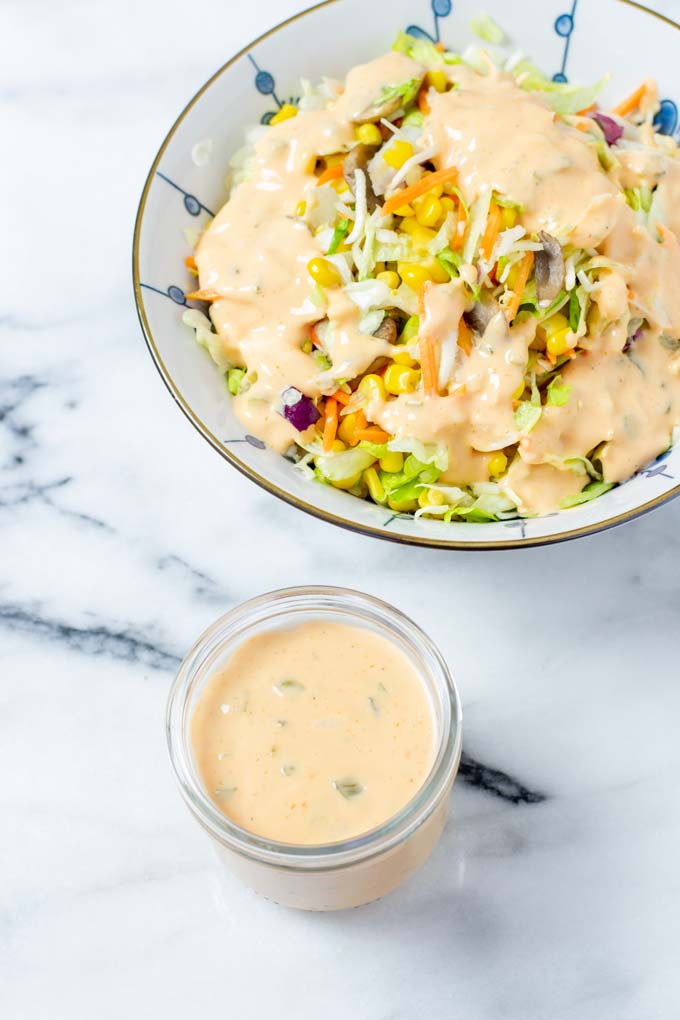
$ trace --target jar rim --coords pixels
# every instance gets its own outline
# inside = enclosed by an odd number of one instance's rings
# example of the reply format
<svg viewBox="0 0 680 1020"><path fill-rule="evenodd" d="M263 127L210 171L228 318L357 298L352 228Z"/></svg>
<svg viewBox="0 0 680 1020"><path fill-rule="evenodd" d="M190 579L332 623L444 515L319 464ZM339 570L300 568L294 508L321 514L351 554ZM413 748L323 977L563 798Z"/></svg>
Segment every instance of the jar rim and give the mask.
<svg viewBox="0 0 680 1020"><path fill-rule="evenodd" d="M462 745L462 708L457 687L439 650L425 632L409 617L382 599L348 588L316 585L277 589L244 601L221 616L203 632L186 655L171 686L167 702L166 736L170 758L184 801L200 824L217 842L241 856L280 868L310 871L335 870L384 853L407 838L426 821L449 790L459 764ZM418 790L401 810L376 827L349 839L324 844L295 844L262 837L239 826L220 811L208 795L193 763L189 737L190 701L195 687L225 646L294 613L320 614L340 613L364 626L384 629L408 645L423 677L428 674L438 687L442 716L437 725L439 739L431 769Z"/></svg>

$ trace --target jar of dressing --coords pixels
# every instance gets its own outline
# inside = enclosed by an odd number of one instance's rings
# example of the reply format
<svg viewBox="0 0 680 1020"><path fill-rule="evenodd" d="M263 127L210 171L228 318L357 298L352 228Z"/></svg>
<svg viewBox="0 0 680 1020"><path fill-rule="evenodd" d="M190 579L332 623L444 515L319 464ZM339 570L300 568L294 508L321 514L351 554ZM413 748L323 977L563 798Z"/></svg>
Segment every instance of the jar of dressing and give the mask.
<svg viewBox="0 0 680 1020"><path fill-rule="evenodd" d="M201 636L183 662L169 694L167 736L172 764L187 806L211 838L222 863L257 892L281 904L306 910L334 910L357 906L385 895L411 876L427 859L443 831L451 788L458 769L462 744L460 699L448 669L433 643L410 619L388 604L362 593L330 586L284 589L252 599L224 615Z"/></svg>

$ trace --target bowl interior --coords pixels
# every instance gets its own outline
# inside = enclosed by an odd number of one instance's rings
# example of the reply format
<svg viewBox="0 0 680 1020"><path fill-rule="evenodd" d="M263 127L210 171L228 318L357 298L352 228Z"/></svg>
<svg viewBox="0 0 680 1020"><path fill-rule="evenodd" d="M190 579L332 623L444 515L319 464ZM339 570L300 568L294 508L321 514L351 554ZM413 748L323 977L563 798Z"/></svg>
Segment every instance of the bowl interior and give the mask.
<svg viewBox="0 0 680 1020"><path fill-rule="evenodd" d="M280 104L299 95L299 78L343 77L348 68L388 50L398 30L409 29L460 50L474 38L469 21L480 9L474 0L422 0L328 0L269 31L228 61L183 110L159 151L144 188L135 229L133 260L134 287L141 323L151 353L168 388L191 422L227 460L263 487L300 508L338 524L396 541L456 548L498 548L550 542L598 531L651 509L680 492L680 445L598 500L558 514L481 525L410 519L326 486L306 481L289 462L246 433L232 412L223 377L181 321L186 294L193 284L182 263L192 243L187 240L226 200L224 180L229 158L243 143L244 129L273 115ZM512 32L512 43L558 80L591 81L613 73L602 103L628 93L647 72L656 75L663 101L657 124L668 134L678 131L678 111L674 99L680 92L680 74L677 69L678 26L626 0L519 0L510 7L502 0L485 0L484 10ZM639 59L641 38L644 54L655 55L641 68ZM606 39L606 48L592 45L594 39Z"/></svg>

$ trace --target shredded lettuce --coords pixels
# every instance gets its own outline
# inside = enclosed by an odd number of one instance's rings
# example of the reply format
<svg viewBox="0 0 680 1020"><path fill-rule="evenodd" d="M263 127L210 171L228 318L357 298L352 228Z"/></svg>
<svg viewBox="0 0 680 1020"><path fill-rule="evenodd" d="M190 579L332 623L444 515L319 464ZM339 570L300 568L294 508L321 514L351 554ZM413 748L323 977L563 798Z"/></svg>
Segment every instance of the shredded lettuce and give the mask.
<svg viewBox="0 0 680 1020"><path fill-rule="evenodd" d="M422 488L436 482L441 472L436 466L421 462L416 456L408 455L400 472L391 472L381 471L379 476L385 492L397 502L412 500L417 500Z"/></svg>
<svg viewBox="0 0 680 1020"><path fill-rule="evenodd" d="M493 45L500 45L505 38L505 34L502 28L486 13L483 13L478 16L473 18L470 23L472 31L482 39L487 42Z"/></svg>
<svg viewBox="0 0 680 1020"><path fill-rule="evenodd" d="M324 480L331 482L344 482L355 477L372 464L375 459L370 451L358 447L326 455L316 455L315 462L318 470Z"/></svg>
<svg viewBox="0 0 680 1020"><path fill-rule="evenodd" d="M388 444L388 451L407 453L411 454L419 461L424 464L433 465L441 471L445 471L448 467L448 450L443 444L425 443L411 436L395 436Z"/></svg>
<svg viewBox="0 0 680 1020"><path fill-rule="evenodd" d="M384 282L377 279L368 279L362 281L350 283L344 287L344 291L353 303L359 307L364 314L376 308L384 308L387 304L391 303L392 293L390 289Z"/></svg>
<svg viewBox="0 0 680 1020"><path fill-rule="evenodd" d="M206 349L217 366L225 373L231 366L231 362L225 357L222 339L213 331L211 322L208 317L197 309L192 308L185 311L182 316L182 322L194 330L196 343Z"/></svg>
<svg viewBox="0 0 680 1020"><path fill-rule="evenodd" d="M371 453L374 459L378 460L383 458L388 452L386 444L376 444L363 440L358 445L358 449L365 450Z"/></svg>
<svg viewBox="0 0 680 1020"><path fill-rule="evenodd" d="M571 291L569 298L569 309L568 313L569 327L572 332L576 333L579 326L581 314L581 306L578 293L576 289Z"/></svg>
<svg viewBox="0 0 680 1020"><path fill-rule="evenodd" d="M561 376L557 375L552 379L547 388L547 404L551 406L563 406L567 404L572 388L570 385L565 385L562 383Z"/></svg>
<svg viewBox="0 0 680 1020"><path fill-rule="evenodd" d="M246 375L246 370L239 368L232 368L227 371L226 377L228 390L234 396L240 392L241 385Z"/></svg>
<svg viewBox="0 0 680 1020"><path fill-rule="evenodd" d="M612 483L608 483L603 481L593 481L587 485L580 493L567 497L561 501L560 508L566 509L580 505L592 500L602 495L614 487Z"/></svg>
<svg viewBox="0 0 680 1020"><path fill-rule="evenodd" d="M330 255L335 254L349 231L350 223L349 219L344 218L344 219L339 220L333 232L332 238L327 253Z"/></svg>
<svg viewBox="0 0 680 1020"><path fill-rule="evenodd" d="M418 93L422 80L419 76L398 85L388 87L384 89L379 98L378 102L382 104L397 98L401 100L402 106L406 107L412 103Z"/></svg>
<svg viewBox="0 0 680 1020"><path fill-rule="evenodd" d="M444 53L439 50L432 41L410 35L405 32L399 32L392 48L397 51L405 54L425 67L430 69L440 67L446 64L460 63L460 57L449 52Z"/></svg>
<svg viewBox="0 0 680 1020"><path fill-rule="evenodd" d="M385 316L385 311L382 309L375 309L365 313L360 319L357 327L360 334L372 336L380 326Z"/></svg>
<svg viewBox="0 0 680 1020"><path fill-rule="evenodd" d="M520 401L514 413L514 419L519 431L525 434L530 432L536 425L540 419L542 414L542 408L533 404L529 401Z"/></svg>
<svg viewBox="0 0 680 1020"><path fill-rule="evenodd" d="M472 263L485 228L489 212L492 195L492 190L487 187L472 204L470 210L470 218L463 253L463 262Z"/></svg>
<svg viewBox="0 0 680 1020"><path fill-rule="evenodd" d="M530 79L519 81L520 86L529 91L540 91L547 102L554 111L561 115L575 114L593 104L610 79L606 76L590 86L581 87L565 83L548 81L544 80L540 83L528 83Z"/></svg>

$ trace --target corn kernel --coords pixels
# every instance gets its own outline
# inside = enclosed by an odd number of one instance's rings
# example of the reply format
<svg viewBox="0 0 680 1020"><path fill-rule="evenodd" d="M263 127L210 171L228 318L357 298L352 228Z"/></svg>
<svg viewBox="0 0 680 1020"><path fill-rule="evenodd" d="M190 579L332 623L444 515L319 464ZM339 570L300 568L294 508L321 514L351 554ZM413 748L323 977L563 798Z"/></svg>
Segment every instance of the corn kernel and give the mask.
<svg viewBox="0 0 680 1020"><path fill-rule="evenodd" d="M518 213L516 208L506 207L501 207L501 222L504 229L508 229L514 227L517 221Z"/></svg>
<svg viewBox="0 0 680 1020"><path fill-rule="evenodd" d="M447 195L443 195L440 199L440 201L444 214L453 213L456 207L453 199Z"/></svg>
<svg viewBox="0 0 680 1020"><path fill-rule="evenodd" d="M400 230L405 233L409 234L413 234L415 230L421 229L414 215L403 219L400 225Z"/></svg>
<svg viewBox="0 0 680 1020"><path fill-rule="evenodd" d="M338 194L342 194L350 190L348 185L344 178L340 178L331 182L331 186Z"/></svg>
<svg viewBox="0 0 680 1020"><path fill-rule="evenodd" d="M488 473L490 478L499 477L505 472L508 463L507 456L501 451L497 451L490 456L488 460L487 467Z"/></svg>
<svg viewBox="0 0 680 1020"><path fill-rule="evenodd" d="M423 252L427 251L429 244L433 241L436 236L436 232L429 227L418 225L411 231L412 242L415 250L419 252Z"/></svg>
<svg viewBox="0 0 680 1020"><path fill-rule="evenodd" d="M428 272L432 281L436 283L444 283L450 281L450 275L448 272L435 257L431 257L423 261L422 265Z"/></svg>
<svg viewBox="0 0 680 1020"><path fill-rule="evenodd" d="M384 503L385 499L385 491L379 477L378 473L373 466L364 470L363 474L363 478L367 486L369 494L372 500L379 504Z"/></svg>
<svg viewBox="0 0 680 1020"><path fill-rule="evenodd" d="M541 328L547 338L560 332L569 327L568 319L561 312L556 312L541 324Z"/></svg>
<svg viewBox="0 0 680 1020"><path fill-rule="evenodd" d="M441 93L445 92L448 84L448 80L444 71L440 70L430 70L425 77L425 82L428 87L434 88L437 92Z"/></svg>
<svg viewBox="0 0 680 1020"><path fill-rule="evenodd" d="M510 291L514 291L515 289L519 273L519 263L515 262L510 268L506 278L505 285Z"/></svg>
<svg viewBox="0 0 680 1020"><path fill-rule="evenodd" d="M432 278L430 273L426 267L418 264L411 263L399 262L397 268L399 274L404 283L418 292L425 282L430 281Z"/></svg>
<svg viewBox="0 0 680 1020"><path fill-rule="evenodd" d="M365 123L356 128L355 135L358 141L363 144L369 146L380 146L382 143L382 136L378 127L373 123Z"/></svg>
<svg viewBox="0 0 680 1020"><path fill-rule="evenodd" d="M414 367L416 363L407 350L401 350L393 355L393 359L396 364L409 367Z"/></svg>
<svg viewBox="0 0 680 1020"><path fill-rule="evenodd" d="M310 260L307 265L308 272L314 281L323 287L330 287L339 286L342 282L342 278L340 272L334 264L328 260L320 257L317 257Z"/></svg>
<svg viewBox="0 0 680 1020"><path fill-rule="evenodd" d="M351 476L346 479L332 481L331 484L336 488L343 490L351 489L362 479L362 471L356 474Z"/></svg>
<svg viewBox="0 0 680 1020"><path fill-rule="evenodd" d="M400 284L400 279L398 274L394 271L384 271L377 274L376 279L384 283L392 290L396 290Z"/></svg>
<svg viewBox="0 0 680 1020"><path fill-rule="evenodd" d="M414 155L414 150L411 143L397 138L384 152L383 157L386 163L394 169L400 169L406 161Z"/></svg>
<svg viewBox="0 0 680 1020"><path fill-rule="evenodd" d="M403 467L404 458L401 452L393 451L395 452L389 451L380 459L379 464L381 469L386 472L393 473L400 472Z"/></svg>
<svg viewBox="0 0 680 1020"><path fill-rule="evenodd" d="M334 439L331 450L334 452L341 452L347 448L345 443L339 439Z"/></svg>
<svg viewBox="0 0 680 1020"><path fill-rule="evenodd" d="M416 206L416 217L420 225L427 228L433 227L442 217L443 213L443 207L440 199L430 194L425 196L421 202Z"/></svg>
<svg viewBox="0 0 680 1020"><path fill-rule="evenodd" d="M525 380L524 382L524 378L513 393L511 398L514 400L519 400L522 396L526 387Z"/></svg>
<svg viewBox="0 0 680 1020"><path fill-rule="evenodd" d="M563 355L570 347L567 338L570 332L569 327L547 336L546 345L546 349L548 353L555 357Z"/></svg>
<svg viewBox="0 0 680 1020"><path fill-rule="evenodd" d="M269 122L272 126L283 122L296 116L298 112L298 108L291 104L283 104L275 115L274 115Z"/></svg>
<svg viewBox="0 0 680 1020"><path fill-rule="evenodd" d="M341 415L337 433L339 438L347 445L352 445L356 428L357 414L356 412L345 415Z"/></svg>
<svg viewBox="0 0 680 1020"><path fill-rule="evenodd" d="M305 214L307 205L306 201L302 200L297 205L295 209L295 215L298 217L303 217Z"/></svg>
<svg viewBox="0 0 680 1020"><path fill-rule="evenodd" d="M420 507L424 508L444 505L445 499L443 493L435 489L423 489L419 495L418 500Z"/></svg>
<svg viewBox="0 0 680 1020"><path fill-rule="evenodd" d="M334 153L328 155L324 157L326 168L329 169L334 167L340 164L344 161L346 154L344 153Z"/></svg>
<svg viewBox="0 0 680 1020"><path fill-rule="evenodd" d="M386 399L386 388L382 377L376 374L371 373L363 377L358 386L358 391L367 397L369 402L378 401L382 401Z"/></svg>
<svg viewBox="0 0 680 1020"><path fill-rule="evenodd" d="M404 513L411 512L419 508L417 500L413 499L399 500L392 497L388 497L387 501L389 508L398 513Z"/></svg>
<svg viewBox="0 0 680 1020"><path fill-rule="evenodd" d="M384 383L388 392L394 395L398 395L415 391L420 379L420 373L412 368L393 363L387 368L384 378Z"/></svg>
<svg viewBox="0 0 680 1020"><path fill-rule="evenodd" d="M404 218L415 216L415 210L411 205L407 204L400 207L394 211L394 215Z"/></svg>

